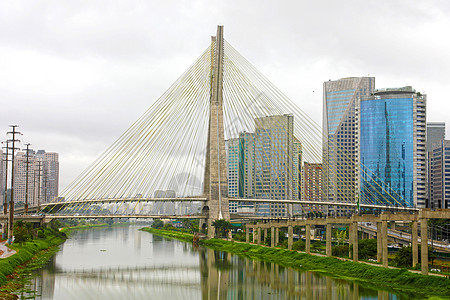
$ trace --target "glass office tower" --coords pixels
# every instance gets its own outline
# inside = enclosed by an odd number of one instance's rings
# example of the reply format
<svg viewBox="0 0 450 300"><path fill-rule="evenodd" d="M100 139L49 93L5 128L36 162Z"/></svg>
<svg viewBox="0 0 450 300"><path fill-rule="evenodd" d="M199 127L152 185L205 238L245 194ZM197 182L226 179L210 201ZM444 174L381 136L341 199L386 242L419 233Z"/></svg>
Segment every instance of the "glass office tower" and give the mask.
<svg viewBox="0 0 450 300"><path fill-rule="evenodd" d="M415 90L409 87L374 90L374 95L360 101L360 140L361 188L360 197L363 202L385 205L392 205L412 207L424 207L426 198L426 154L425 150L426 134L426 96L415 92Z"/></svg>
<svg viewBox="0 0 450 300"><path fill-rule="evenodd" d="M323 157L322 161L323 173L323 185L324 193L323 197L325 201L348 202L356 202L359 190L359 163L358 159L359 147L358 142L359 122L359 106L360 98L370 96L375 86L375 77L350 77L332 81L324 82L323 101ZM335 214L340 215L346 212L338 208Z"/></svg>

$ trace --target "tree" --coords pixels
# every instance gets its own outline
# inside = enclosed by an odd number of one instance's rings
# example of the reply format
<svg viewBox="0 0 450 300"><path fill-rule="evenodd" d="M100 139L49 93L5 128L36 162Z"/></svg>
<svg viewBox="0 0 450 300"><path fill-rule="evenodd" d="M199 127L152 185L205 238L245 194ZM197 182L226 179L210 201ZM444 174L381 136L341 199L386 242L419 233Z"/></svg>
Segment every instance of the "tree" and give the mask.
<svg viewBox="0 0 450 300"><path fill-rule="evenodd" d="M393 264L398 267L411 267L412 265L412 248L411 246L408 246L400 248L393 260ZM436 255L432 250L431 246L428 246L428 259L429 261L433 261L436 257ZM418 248L418 262L421 263L421 247L419 243Z"/></svg>
<svg viewBox="0 0 450 300"><path fill-rule="evenodd" d="M153 228L158 229L163 227L164 225L163 221L162 221L158 219L156 220L154 220L151 226Z"/></svg>
<svg viewBox="0 0 450 300"><path fill-rule="evenodd" d="M32 239L32 224L30 223L24 222L20 220L15 223L14 230L14 239L16 243L22 243L28 241Z"/></svg>
<svg viewBox="0 0 450 300"><path fill-rule="evenodd" d="M358 241L358 255L360 259L363 259L376 258L377 254L377 240L375 239L363 239Z"/></svg>
<svg viewBox="0 0 450 300"><path fill-rule="evenodd" d="M349 252L349 246L347 245L337 245L332 247L332 256L348 256Z"/></svg>
<svg viewBox="0 0 450 300"><path fill-rule="evenodd" d="M337 231L336 231L335 235L338 245L344 245L344 242L347 236L347 231L345 230L339 230Z"/></svg>
<svg viewBox="0 0 450 300"><path fill-rule="evenodd" d="M216 230L216 236L221 237L226 237L228 236L228 232L233 228L233 226L230 222L223 219L216 219L212 224L212 226L214 226Z"/></svg>

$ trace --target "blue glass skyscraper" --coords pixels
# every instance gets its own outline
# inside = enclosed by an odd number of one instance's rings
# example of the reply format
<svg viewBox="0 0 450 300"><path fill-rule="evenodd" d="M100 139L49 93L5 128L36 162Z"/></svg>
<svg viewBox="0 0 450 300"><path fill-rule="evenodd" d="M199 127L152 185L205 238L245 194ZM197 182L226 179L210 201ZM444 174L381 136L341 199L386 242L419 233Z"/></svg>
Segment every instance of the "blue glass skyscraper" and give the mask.
<svg viewBox="0 0 450 300"><path fill-rule="evenodd" d="M360 197L362 201L384 205L394 205L411 207L415 206L424 207L426 198L426 154L425 150L426 110L426 96L417 93L411 87L384 89L374 90L374 95L360 101L360 136L361 190Z"/></svg>

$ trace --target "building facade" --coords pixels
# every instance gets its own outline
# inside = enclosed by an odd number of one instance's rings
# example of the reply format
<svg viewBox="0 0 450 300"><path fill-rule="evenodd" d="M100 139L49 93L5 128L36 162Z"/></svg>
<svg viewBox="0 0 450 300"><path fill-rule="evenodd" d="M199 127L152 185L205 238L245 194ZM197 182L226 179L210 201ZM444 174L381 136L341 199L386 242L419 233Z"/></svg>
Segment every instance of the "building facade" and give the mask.
<svg viewBox="0 0 450 300"><path fill-rule="evenodd" d="M445 122L427 122L426 133L426 148L427 152L431 152L433 149L433 144L441 145L440 144L440 142L445 139Z"/></svg>
<svg viewBox="0 0 450 300"><path fill-rule="evenodd" d="M298 200L302 192L302 145L293 135L293 115L275 115L255 119L255 133L241 132L238 138L232 138L226 141L227 164L229 197L283 200L287 199ZM253 213L266 216L285 216L293 213L296 207L292 205L280 204L237 203L229 200L230 213Z"/></svg>
<svg viewBox="0 0 450 300"><path fill-rule="evenodd" d="M4 199L5 183L5 179L4 175L5 171L4 169L5 165L4 160L5 162L6 158L1 148L0 151L0 157L2 158L0 161L0 194L1 198L0 203L2 203L3 205Z"/></svg>
<svg viewBox="0 0 450 300"><path fill-rule="evenodd" d="M52 152L45 152L45 150L39 150L36 152L30 148L27 158L27 152L19 152L15 155L14 164L14 199L15 203L24 203L27 201L29 205L37 205L43 203L48 203L53 201L58 197L59 187L59 160L58 153Z"/></svg>
<svg viewBox="0 0 450 300"><path fill-rule="evenodd" d="M322 158L323 178L323 199L327 201L348 202L355 202L358 196L359 188L359 157L358 159L359 147L358 141L359 133L359 103L361 98L371 95L375 87L375 77L350 77L332 81L324 82L323 89L323 154ZM339 215L345 213L338 208L336 214Z"/></svg>
<svg viewBox="0 0 450 300"><path fill-rule="evenodd" d="M323 201L323 197L322 176L323 173L322 168L322 164L318 163L311 163L305 162L303 167L304 173L304 200L309 201Z"/></svg>
<svg viewBox="0 0 450 300"><path fill-rule="evenodd" d="M426 139L427 168L427 197L426 208L434 208L431 194L432 192L432 183L431 172L432 160L431 162L432 157L433 145L437 146L441 144L441 141L445 139L445 122L427 122Z"/></svg>
<svg viewBox="0 0 450 300"><path fill-rule="evenodd" d="M238 198L239 196L240 183L239 168L240 159L239 142L239 138L231 138L225 142L227 162L227 170L228 192L228 197ZM237 213L238 207L238 203L235 201L229 201L229 213Z"/></svg>
<svg viewBox="0 0 450 300"><path fill-rule="evenodd" d="M430 170L430 187L429 192L430 206L434 209L443 208L450 209L450 140L441 140L441 141L433 144L433 149L430 154L430 159L431 163Z"/></svg>
<svg viewBox="0 0 450 300"><path fill-rule="evenodd" d="M360 152L361 174L361 188L360 197L362 202L386 205L393 205L411 207L425 207L426 195L426 96L416 92L411 86L400 88L392 88L375 90L373 96L363 98L360 104Z"/></svg>
<svg viewBox="0 0 450 300"><path fill-rule="evenodd" d="M293 125L294 119L293 115L275 115L255 119L255 197L261 199L296 199L297 195L295 194L294 181L293 179L294 175L294 145ZM281 216L285 216L292 212L292 206L284 204L257 204L257 209L256 213L260 215Z"/></svg>
<svg viewBox="0 0 450 300"><path fill-rule="evenodd" d="M54 152L47 152L44 150L38 150L35 156L37 163L41 162L42 166L41 183L41 197L44 203L48 203L51 202L58 197L59 185L59 154Z"/></svg>

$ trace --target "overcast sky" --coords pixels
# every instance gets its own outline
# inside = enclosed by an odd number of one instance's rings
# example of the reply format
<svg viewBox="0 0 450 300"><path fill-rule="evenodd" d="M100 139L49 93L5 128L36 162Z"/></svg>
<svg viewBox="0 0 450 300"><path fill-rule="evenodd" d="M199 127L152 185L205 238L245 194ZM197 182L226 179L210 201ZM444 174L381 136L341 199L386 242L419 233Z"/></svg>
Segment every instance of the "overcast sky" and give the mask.
<svg viewBox="0 0 450 300"><path fill-rule="evenodd" d="M376 88L411 85L428 96L427 121L444 121L450 124L450 103L448 93L450 77L450 2L446 0L438 1L393 0L263 1L169 1L136 1L130 0L116 1L6 0L0 2L0 136L5 141L9 124L19 124L23 142L30 142L33 148L58 152L60 156L60 189L67 185L130 126L190 65L209 45L211 35L215 35L217 24L224 25L225 38L290 98L321 125L322 111L322 85L325 80L353 76L376 76Z"/></svg>

